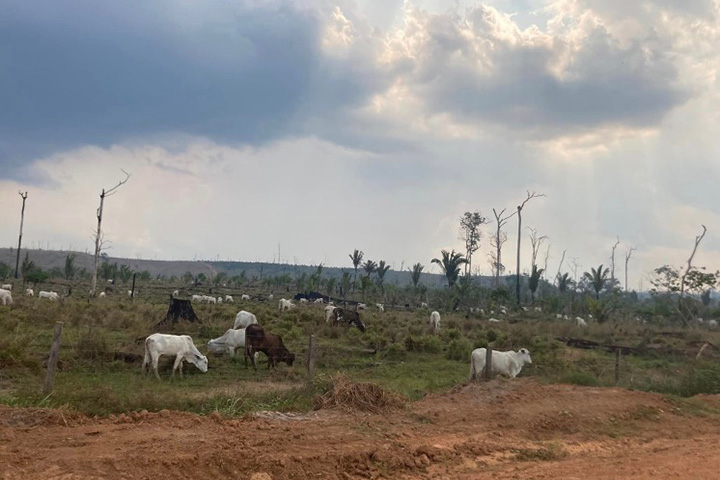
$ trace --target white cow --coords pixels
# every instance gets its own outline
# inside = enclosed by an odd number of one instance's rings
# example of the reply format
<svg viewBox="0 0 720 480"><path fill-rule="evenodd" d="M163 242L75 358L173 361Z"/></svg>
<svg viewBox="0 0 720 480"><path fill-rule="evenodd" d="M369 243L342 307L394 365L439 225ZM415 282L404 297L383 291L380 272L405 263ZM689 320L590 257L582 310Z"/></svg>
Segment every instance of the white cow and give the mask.
<svg viewBox="0 0 720 480"><path fill-rule="evenodd" d="M488 319L488 322L493 323L499 323L502 321L493 317L492 317Z"/></svg>
<svg viewBox="0 0 720 480"><path fill-rule="evenodd" d="M271 293L268 297L269 300L272 300L274 297L273 293L272 295Z"/></svg>
<svg viewBox="0 0 720 480"><path fill-rule="evenodd" d="M430 326L435 330L439 330L441 318L439 312L435 311L433 311L430 316Z"/></svg>
<svg viewBox="0 0 720 480"><path fill-rule="evenodd" d="M492 350L492 362L491 374L495 375L499 374L514 378L518 375L525 364L531 364L532 362L528 349L522 348L516 352L512 351L503 352ZM471 381L480 377L485 367L486 355L486 348L479 348L472 351L471 355L470 378Z"/></svg>
<svg viewBox="0 0 720 480"><path fill-rule="evenodd" d="M575 319L577 327L586 327L588 326L586 322L583 318L579 317L576 317Z"/></svg>
<svg viewBox="0 0 720 480"><path fill-rule="evenodd" d="M215 304L217 303L217 299L213 296L205 296L205 301L206 299L207 303Z"/></svg>
<svg viewBox="0 0 720 480"><path fill-rule="evenodd" d="M429 308L428 305L428 303L424 302L421 303L421 308Z"/></svg>
<svg viewBox="0 0 720 480"><path fill-rule="evenodd" d="M235 329L244 328L249 325L258 323L256 316L253 314L242 309L236 316L233 328Z"/></svg>
<svg viewBox="0 0 720 480"><path fill-rule="evenodd" d="M203 373L207 372L208 366L208 362L207 357L201 354L195 346L191 337L187 335L173 335L156 333L147 337L145 341L145 353L141 371L145 373L148 366L151 362L156 377L160 380L158 369L158 360L161 355L174 355L176 358L173 366L172 377L174 377L175 370L179 369L182 378L182 364L183 360L193 364Z"/></svg>
<svg viewBox="0 0 720 480"><path fill-rule="evenodd" d="M55 301L59 300L59 296L56 292L52 291L40 291L38 294L38 298L46 298Z"/></svg>
<svg viewBox="0 0 720 480"><path fill-rule="evenodd" d="M317 304L317 303L321 304L325 302L324 301L323 298L318 298L313 302Z"/></svg>
<svg viewBox="0 0 720 480"><path fill-rule="evenodd" d="M707 322L708 327L713 328L719 327L718 326L718 321L714 319L712 319Z"/></svg>
<svg viewBox="0 0 720 480"><path fill-rule="evenodd" d="M25 295L28 296L34 296L34 290L30 288L28 288L27 290L26 288Z"/></svg>
<svg viewBox="0 0 720 480"><path fill-rule="evenodd" d="M287 300L283 298L281 298L279 302L279 310L282 311L289 310L295 307L295 303L294 305L290 300Z"/></svg>
<svg viewBox="0 0 720 480"><path fill-rule="evenodd" d="M557 315L556 313L556 319L562 319L563 317L563 315L558 313Z"/></svg>
<svg viewBox="0 0 720 480"><path fill-rule="evenodd" d="M0 302L4 305L12 305L13 301L12 296L10 290L4 289L0 289Z"/></svg>
<svg viewBox="0 0 720 480"><path fill-rule="evenodd" d="M172 296L174 297L178 297L180 293L179 294L179 290L175 290L172 292Z"/></svg>
<svg viewBox="0 0 720 480"><path fill-rule="evenodd" d="M235 351L239 348L245 348L245 328L240 328L238 329L229 329L220 337L208 341L207 344L208 352L213 353L228 353L231 357L235 357Z"/></svg>
<svg viewBox="0 0 720 480"><path fill-rule="evenodd" d="M242 294L241 296L241 300L245 301L246 300L250 301L250 296L247 294Z"/></svg>
<svg viewBox="0 0 720 480"><path fill-rule="evenodd" d="M218 296L217 298L217 302L218 304L222 304L223 302L223 300L221 296Z"/></svg>
<svg viewBox="0 0 720 480"><path fill-rule="evenodd" d="M193 294L191 298L191 302L197 302L202 303L204 299L204 296L202 295Z"/></svg>
<svg viewBox="0 0 720 480"><path fill-rule="evenodd" d="M2 286L0 286L0 288L5 290L12 291L13 284L2 284Z"/></svg>
<svg viewBox="0 0 720 480"><path fill-rule="evenodd" d="M306 298L302 298L298 301L301 303L308 303L308 300Z"/></svg>
<svg viewBox="0 0 720 480"><path fill-rule="evenodd" d="M234 300L232 296L230 295L226 295L225 298L225 302L228 303L234 303Z"/></svg>
<svg viewBox="0 0 720 480"><path fill-rule="evenodd" d="M329 305L325 307L324 311L324 315L326 323L332 323L332 321L334 317L334 312L337 307L333 305Z"/></svg>
<svg viewBox="0 0 720 480"><path fill-rule="evenodd" d="M384 312L384 305L380 303L376 303L376 306L380 312Z"/></svg>
<svg viewBox="0 0 720 480"><path fill-rule="evenodd" d="M105 292L100 292L98 296L98 298L105 298L106 294Z"/></svg>

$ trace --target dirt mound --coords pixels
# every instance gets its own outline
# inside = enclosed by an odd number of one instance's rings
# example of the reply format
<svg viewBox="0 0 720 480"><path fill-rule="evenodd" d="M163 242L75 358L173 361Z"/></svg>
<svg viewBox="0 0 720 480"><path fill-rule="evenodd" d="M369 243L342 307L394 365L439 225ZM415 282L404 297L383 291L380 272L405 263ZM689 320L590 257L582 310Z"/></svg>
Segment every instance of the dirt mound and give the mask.
<svg viewBox="0 0 720 480"><path fill-rule="evenodd" d="M669 400L660 395L610 388L592 388L564 385L541 385L529 379L500 380L459 386L444 394L433 395L409 405L376 387L335 378L332 392L322 397L329 407L341 407L303 415L269 412L237 419L225 419L216 412L207 417L181 412L135 412L105 419L86 418L64 410L27 409L0 407L0 479L46 478L103 479L150 478L157 480L184 478L252 478L264 480L317 478L347 480L365 478L384 479L537 480L582 478L644 480L671 478L716 479L720 470L720 423L719 396L700 396L686 400ZM367 415L372 411L382 411L381 415Z"/></svg>
<svg viewBox="0 0 720 480"><path fill-rule="evenodd" d="M352 411L356 410L365 412L376 413L394 409L399 409L405 407L405 402L401 396L384 390L376 384L368 383L358 383L350 381L345 375L336 375L332 380L332 390L315 398L314 405L315 410L331 408L340 408Z"/></svg>

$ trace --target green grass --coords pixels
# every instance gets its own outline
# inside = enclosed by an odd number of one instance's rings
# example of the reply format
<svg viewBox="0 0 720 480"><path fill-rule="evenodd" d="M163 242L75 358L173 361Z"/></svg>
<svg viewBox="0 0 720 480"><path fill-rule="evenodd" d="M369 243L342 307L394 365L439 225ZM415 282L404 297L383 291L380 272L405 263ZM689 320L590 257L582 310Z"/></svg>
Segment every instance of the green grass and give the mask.
<svg viewBox="0 0 720 480"><path fill-rule="evenodd" d="M181 324L173 332L191 335L202 352L208 339L222 335L242 307L253 312L268 329L281 335L289 349L297 355L295 366L269 371L262 364L257 371L244 368L243 359L210 356L210 369L205 375L186 363L185 378L170 380L168 365L161 369L162 382L140 373L140 363L126 363L112 358L115 352L143 354L143 340L167 311L166 296L158 294L157 298L133 303L124 298L110 298L90 304L85 300L68 299L61 304L20 297L12 308L0 307L0 403L18 406L43 406L62 407L101 416L139 410L175 409L207 414L216 411L227 416L239 416L255 410L306 411L312 408L313 397L328 388L328 377L341 371L355 381L372 382L414 401L432 392L441 392L467 380L470 350L491 343L499 350L527 347L534 361L520 374L544 381L593 386L614 385L614 355L607 352L571 349L554 340L555 336L566 335L630 345L665 339L633 326L616 330L609 324L593 326L581 334L565 323L537 315L518 323L505 322L493 325L460 315L443 315L443 329L437 334L428 329L427 312L387 311L384 315L372 310L362 313L368 329L365 334L346 327L333 328L325 324L321 308L300 306L291 312L278 312L276 302L194 306L203 324ZM693 358L655 354L622 357L620 386L686 397L698 393L720 393L720 366L713 362L695 362ZM59 369L51 396L41 394L45 373L43 362L48 354L55 321L64 322ZM306 387L304 362L311 333L318 339L317 380L311 390ZM687 341L720 342L714 332L692 332ZM682 346L683 339L672 337L673 347Z"/></svg>

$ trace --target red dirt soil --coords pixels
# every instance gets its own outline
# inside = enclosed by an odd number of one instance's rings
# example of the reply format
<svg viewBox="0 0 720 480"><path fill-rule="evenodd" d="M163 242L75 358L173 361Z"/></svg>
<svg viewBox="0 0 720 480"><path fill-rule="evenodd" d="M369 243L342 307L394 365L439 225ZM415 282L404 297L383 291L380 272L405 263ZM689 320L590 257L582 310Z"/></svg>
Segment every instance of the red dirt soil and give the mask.
<svg viewBox="0 0 720 480"><path fill-rule="evenodd" d="M720 479L720 396L701 396L688 403L672 404L659 395L615 389L539 384L528 378L459 386L447 393L432 395L401 410L391 410L378 415L336 410L300 415L267 414L229 421L216 414L207 417L178 412L138 413L107 419L92 419L65 411L0 407L0 479L125 479L232 478L257 480L282 479L345 479L368 478L403 479L667 479L671 478Z"/></svg>

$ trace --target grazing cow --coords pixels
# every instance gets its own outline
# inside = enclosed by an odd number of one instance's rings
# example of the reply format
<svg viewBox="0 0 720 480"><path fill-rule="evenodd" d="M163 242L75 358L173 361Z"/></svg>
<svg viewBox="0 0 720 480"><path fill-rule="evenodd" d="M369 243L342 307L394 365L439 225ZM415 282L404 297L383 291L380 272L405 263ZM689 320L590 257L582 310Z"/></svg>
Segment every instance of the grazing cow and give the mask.
<svg viewBox="0 0 720 480"><path fill-rule="evenodd" d="M429 308L428 303L424 302L421 303L421 308Z"/></svg>
<svg viewBox="0 0 720 480"><path fill-rule="evenodd" d="M439 331L441 318L439 312L435 311L433 311L430 316L430 325L434 330Z"/></svg>
<svg viewBox="0 0 720 480"><path fill-rule="evenodd" d="M222 304L223 302L223 300L221 296L218 296L217 298L217 302L218 304Z"/></svg>
<svg viewBox="0 0 720 480"><path fill-rule="evenodd" d="M27 290L26 288L25 295L28 296L34 296L34 290L30 288L28 288Z"/></svg>
<svg viewBox="0 0 720 480"><path fill-rule="evenodd" d="M233 358L237 349L245 347L245 328L241 328L239 329L229 329L220 337L208 341L207 344L208 352L213 353L227 353Z"/></svg>
<svg viewBox="0 0 720 480"><path fill-rule="evenodd" d="M52 291L40 291L38 294L38 298L46 298L55 301L59 300L59 296L56 292Z"/></svg>
<svg viewBox="0 0 720 480"><path fill-rule="evenodd" d="M242 310L236 315L233 328L235 329L244 328L252 324L256 324L258 323L257 319L255 315L245 310Z"/></svg>
<svg viewBox="0 0 720 480"><path fill-rule="evenodd" d="M0 302L4 305L12 305L13 301L12 296L10 290L4 289L0 289Z"/></svg>
<svg viewBox="0 0 720 480"><path fill-rule="evenodd" d="M586 327L588 326L586 322L583 318L579 317L576 317L575 319L577 327Z"/></svg>
<svg viewBox="0 0 720 480"><path fill-rule="evenodd" d="M325 302L324 301L322 298L318 298L316 299L315 299L313 303L314 303L318 304L317 303L321 304Z"/></svg>
<svg viewBox="0 0 720 480"><path fill-rule="evenodd" d="M5 290L12 291L13 285L11 284L2 284L2 286L0 286L0 288Z"/></svg>
<svg viewBox="0 0 720 480"><path fill-rule="evenodd" d="M232 296L230 295L226 295L225 298L225 302L228 303L234 303L234 300Z"/></svg>
<svg viewBox="0 0 720 480"><path fill-rule="evenodd" d="M202 295L193 294L191 298L191 302L197 302L202 303L204 299L204 296Z"/></svg>
<svg viewBox="0 0 720 480"><path fill-rule="evenodd" d="M488 322L493 323L499 323L502 321L500 320L492 317L488 319Z"/></svg>
<svg viewBox="0 0 720 480"><path fill-rule="evenodd" d="M558 314L560 313L556 314L556 319L561 319L563 318L562 314Z"/></svg>
<svg viewBox="0 0 720 480"><path fill-rule="evenodd" d="M213 296L205 296L205 301L206 299L207 303L215 304L217 303L217 299Z"/></svg>
<svg viewBox="0 0 720 480"><path fill-rule="evenodd" d="M333 317L333 327L339 323L344 322L348 324L354 324L361 332L365 332L366 328L364 324L361 320L359 314L356 310L350 310L337 307L332 311ZM326 312L327 315L327 309Z"/></svg>
<svg viewBox="0 0 720 480"><path fill-rule="evenodd" d="M207 372L208 366L208 359L200 353L195 346L191 337L187 335L173 335L156 333L147 337L145 341L145 354L142 366L142 372L145 373L149 364L152 362L152 366L156 377L160 380L158 369L158 360L161 355L174 355L176 358L173 366L172 377L174 377L175 370L179 369L182 378L182 364L183 360L193 364L203 373Z"/></svg>
<svg viewBox="0 0 720 480"><path fill-rule="evenodd" d="M325 307L324 311L324 315L326 323L330 323L332 319L333 321L335 321L335 316L334 312L337 307L333 305L329 305Z"/></svg>
<svg viewBox="0 0 720 480"><path fill-rule="evenodd" d="M268 297L269 300L273 300L274 296L273 294L270 294Z"/></svg>
<svg viewBox="0 0 720 480"><path fill-rule="evenodd" d="M178 297L179 295L179 290L174 290L172 293L172 297Z"/></svg>
<svg viewBox="0 0 720 480"><path fill-rule="evenodd" d="M279 302L279 310L282 311L289 310L295 307L295 303L294 305L290 300L287 300L283 298L281 298Z"/></svg>
<svg viewBox="0 0 720 480"><path fill-rule="evenodd" d="M380 312L384 312L384 305L380 303L376 303L376 306Z"/></svg>
<svg viewBox="0 0 720 480"><path fill-rule="evenodd" d="M300 298L299 302L302 303L308 303L308 300L305 298Z"/></svg>
<svg viewBox="0 0 720 480"><path fill-rule="evenodd" d="M277 335L265 331L261 325L254 324L246 327L245 340L245 364L247 368L247 359L250 357L254 368L257 369L256 353L261 352L265 353L268 358L268 369L271 367L276 367L279 362L284 361L289 367L293 364L295 357L284 345L281 337Z"/></svg>
<svg viewBox="0 0 720 480"><path fill-rule="evenodd" d="M106 294L105 292L100 292L98 296L98 298L105 298Z"/></svg>
<svg viewBox="0 0 720 480"><path fill-rule="evenodd" d="M514 378L519 374L524 364L531 364L532 362L528 349L522 348L516 352L512 351L503 352L492 350L492 362L491 374L495 375L499 374ZM470 378L471 381L480 377L481 374L485 368L486 354L486 348L479 348L472 351L471 355Z"/></svg>
<svg viewBox="0 0 720 480"><path fill-rule="evenodd" d="M244 301L248 301L250 300L250 296L247 294L242 294L241 296L241 300Z"/></svg>
<svg viewBox="0 0 720 480"><path fill-rule="evenodd" d="M534 311L538 312L542 312L542 308L540 307L534 307Z"/></svg>

